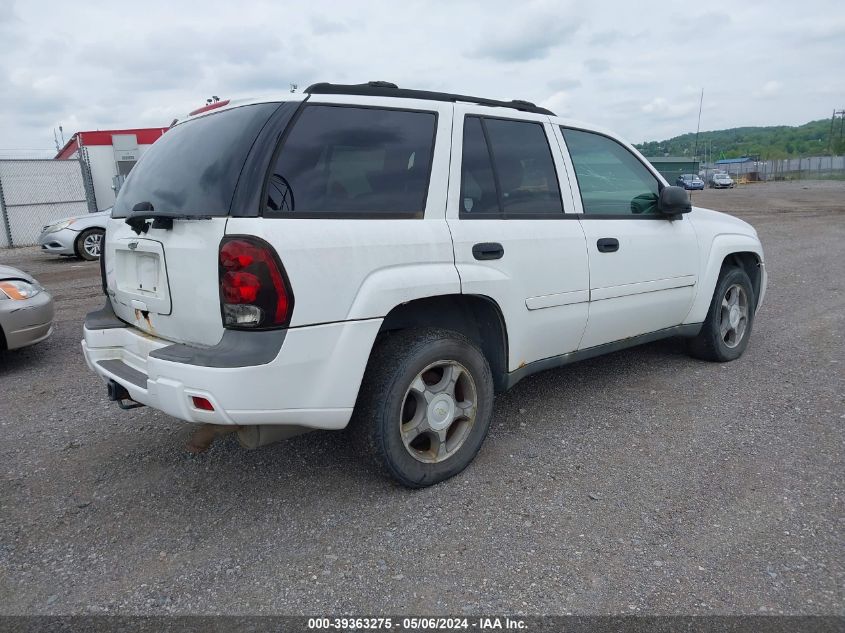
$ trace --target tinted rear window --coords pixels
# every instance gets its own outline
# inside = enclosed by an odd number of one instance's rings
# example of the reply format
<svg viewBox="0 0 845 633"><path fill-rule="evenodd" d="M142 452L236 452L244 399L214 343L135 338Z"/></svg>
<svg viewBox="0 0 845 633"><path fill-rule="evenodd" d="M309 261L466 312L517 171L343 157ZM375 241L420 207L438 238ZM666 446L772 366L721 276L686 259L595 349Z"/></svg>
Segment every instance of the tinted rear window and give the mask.
<svg viewBox="0 0 845 633"><path fill-rule="evenodd" d="M555 168L550 148L542 125L534 122L491 119L485 119L484 124L487 131L500 188L504 214L537 213L560 214L563 209Z"/></svg>
<svg viewBox="0 0 845 633"><path fill-rule="evenodd" d="M239 176L248 153L262 127L279 106L276 102L240 107L190 120L169 130L149 148L127 178L120 191L114 206L113 217L125 217L137 203L151 202L155 213L221 216L228 215Z"/></svg>
<svg viewBox="0 0 845 633"><path fill-rule="evenodd" d="M563 212L560 193L552 155L542 124L534 122L472 117L466 117L464 125L462 172L462 199L461 217L470 218L492 213L511 217L539 215L555 216Z"/></svg>
<svg viewBox="0 0 845 633"><path fill-rule="evenodd" d="M468 214L493 213L497 214L501 211L490 154L480 119L476 117L466 117L464 125L462 168L462 181L461 212Z"/></svg>
<svg viewBox="0 0 845 633"><path fill-rule="evenodd" d="M266 190L265 215L293 215L301 214L344 215L373 217L421 215L424 210L429 181L437 116L430 112L323 105L307 105L284 142L269 178Z"/></svg>

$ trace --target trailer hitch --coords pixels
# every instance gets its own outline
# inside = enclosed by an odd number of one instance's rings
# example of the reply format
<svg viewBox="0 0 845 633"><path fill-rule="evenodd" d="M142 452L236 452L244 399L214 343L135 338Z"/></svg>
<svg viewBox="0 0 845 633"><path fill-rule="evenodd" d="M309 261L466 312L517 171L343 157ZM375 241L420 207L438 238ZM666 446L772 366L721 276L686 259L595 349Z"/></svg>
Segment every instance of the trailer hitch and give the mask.
<svg viewBox="0 0 845 633"><path fill-rule="evenodd" d="M116 402L121 409L128 410L146 406L133 400L132 400L126 388L113 380L108 380L107 387L108 397L110 401Z"/></svg>

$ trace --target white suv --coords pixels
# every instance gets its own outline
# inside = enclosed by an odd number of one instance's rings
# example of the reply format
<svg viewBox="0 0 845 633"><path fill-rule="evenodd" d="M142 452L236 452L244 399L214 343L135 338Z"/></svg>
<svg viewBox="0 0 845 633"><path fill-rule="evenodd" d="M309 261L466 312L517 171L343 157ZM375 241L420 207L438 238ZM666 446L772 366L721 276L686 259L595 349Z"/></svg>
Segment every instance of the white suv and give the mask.
<svg viewBox="0 0 845 633"><path fill-rule="evenodd" d="M767 284L761 245L753 227L728 215L691 206L686 191L669 185L633 147L607 131L561 118L526 101L501 102L459 95L402 89L382 81L359 85L315 84L303 94L262 101L219 102L190 114L153 145L124 182L108 225L102 261L106 307L87 316L82 344L88 366L108 382L110 397L124 406L149 405L188 422L227 426L249 447L309 429L352 429L387 472L404 485L421 488L457 474L474 458L488 432L495 395L535 372L665 337L687 336L694 356L726 362L743 354Z"/></svg>

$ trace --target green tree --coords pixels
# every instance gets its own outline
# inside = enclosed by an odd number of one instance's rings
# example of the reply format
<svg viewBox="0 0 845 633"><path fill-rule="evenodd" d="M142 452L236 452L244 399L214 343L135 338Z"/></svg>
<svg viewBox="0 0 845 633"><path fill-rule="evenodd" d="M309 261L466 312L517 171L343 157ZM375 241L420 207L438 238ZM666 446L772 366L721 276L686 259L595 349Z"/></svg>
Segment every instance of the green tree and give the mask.
<svg viewBox="0 0 845 633"><path fill-rule="evenodd" d="M701 158L705 147L713 147L714 158L724 158L759 155L762 160L794 157L811 154L818 155L827 154L829 145L834 154L842 155L843 151L843 141L840 137L839 125L834 126L832 139L831 132L830 119L822 119L794 127L788 126L746 127L700 132L698 140L698 153ZM695 133L688 133L667 140L642 142L636 146L645 156L683 155L685 149L690 156L695 148Z"/></svg>

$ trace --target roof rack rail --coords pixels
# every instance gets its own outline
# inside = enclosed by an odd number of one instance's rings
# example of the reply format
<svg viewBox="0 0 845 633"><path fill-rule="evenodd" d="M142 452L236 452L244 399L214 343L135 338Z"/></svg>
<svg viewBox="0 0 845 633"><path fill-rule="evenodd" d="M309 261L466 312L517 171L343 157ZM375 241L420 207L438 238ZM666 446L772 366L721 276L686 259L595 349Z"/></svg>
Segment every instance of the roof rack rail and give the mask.
<svg viewBox="0 0 845 633"><path fill-rule="evenodd" d="M392 97L451 102L467 102L485 106L510 108L522 111L555 116L552 111L524 100L503 101L457 94L400 88L394 83L383 81L371 81L363 84L336 84L323 82L310 85L304 92L311 95L328 94Z"/></svg>

